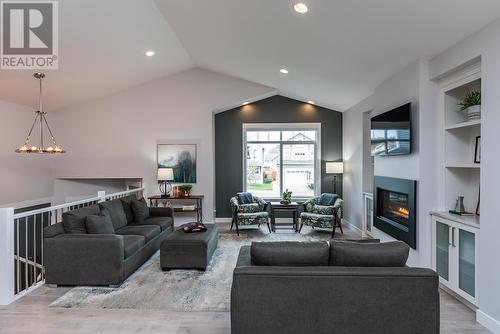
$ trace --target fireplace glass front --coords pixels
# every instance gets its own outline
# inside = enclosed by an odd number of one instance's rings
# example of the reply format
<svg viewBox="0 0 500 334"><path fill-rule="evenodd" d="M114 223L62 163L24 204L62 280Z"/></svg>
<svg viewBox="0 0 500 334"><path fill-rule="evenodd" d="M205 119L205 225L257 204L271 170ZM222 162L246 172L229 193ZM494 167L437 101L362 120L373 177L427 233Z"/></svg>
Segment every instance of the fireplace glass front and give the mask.
<svg viewBox="0 0 500 334"><path fill-rule="evenodd" d="M378 188L378 202L379 208L378 212L380 216L389 220L403 225L408 227L410 215L410 210L408 200L408 195L401 193Z"/></svg>

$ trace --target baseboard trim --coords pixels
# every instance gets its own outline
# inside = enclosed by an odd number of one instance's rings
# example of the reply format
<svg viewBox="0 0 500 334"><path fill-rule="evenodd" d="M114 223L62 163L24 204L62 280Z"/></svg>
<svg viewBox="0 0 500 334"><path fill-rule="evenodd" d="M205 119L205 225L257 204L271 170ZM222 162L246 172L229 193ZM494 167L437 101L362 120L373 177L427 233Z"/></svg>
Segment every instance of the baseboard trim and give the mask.
<svg viewBox="0 0 500 334"><path fill-rule="evenodd" d="M363 233L361 229L360 229L356 226L352 224L348 221L346 219L342 219L342 224L354 232L355 232L361 236L363 235Z"/></svg>
<svg viewBox="0 0 500 334"><path fill-rule="evenodd" d="M476 321L485 327L489 330L496 334L500 334L500 321L497 320L485 313L479 309L476 312Z"/></svg>
<svg viewBox="0 0 500 334"><path fill-rule="evenodd" d="M218 217L216 218L215 219L215 223L230 223L232 222L232 218L231 217L225 218L227 217Z"/></svg>

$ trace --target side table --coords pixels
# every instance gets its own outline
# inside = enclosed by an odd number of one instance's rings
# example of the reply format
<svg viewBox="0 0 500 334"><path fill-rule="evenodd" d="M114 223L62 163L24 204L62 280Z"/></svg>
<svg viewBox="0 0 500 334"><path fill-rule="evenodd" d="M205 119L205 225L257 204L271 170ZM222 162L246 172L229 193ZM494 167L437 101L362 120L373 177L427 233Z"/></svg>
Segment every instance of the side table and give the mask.
<svg viewBox="0 0 500 334"><path fill-rule="evenodd" d="M297 212L299 205L297 202L292 202L288 204L283 204L279 202L270 202L271 212L271 223L273 233L278 229L284 230L288 229L292 229L296 232L298 231ZM281 212L292 212L293 216L293 223L291 224L284 223L276 224L275 215L276 211Z"/></svg>
<svg viewBox="0 0 500 334"><path fill-rule="evenodd" d="M151 207L157 207L159 202L164 201L178 201L189 200L195 202L195 208L192 210L183 210L182 207L177 207L173 206L174 212L195 212L197 216L197 222L202 224L203 218L203 201L204 195L177 196L166 196L157 195L149 197L148 198Z"/></svg>

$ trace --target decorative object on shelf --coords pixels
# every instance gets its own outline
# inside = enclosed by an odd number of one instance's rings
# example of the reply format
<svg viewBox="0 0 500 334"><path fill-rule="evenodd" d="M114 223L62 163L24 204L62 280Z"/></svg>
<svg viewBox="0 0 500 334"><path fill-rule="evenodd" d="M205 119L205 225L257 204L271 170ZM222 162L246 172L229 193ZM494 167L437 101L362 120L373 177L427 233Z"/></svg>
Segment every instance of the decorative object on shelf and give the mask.
<svg viewBox="0 0 500 334"><path fill-rule="evenodd" d="M479 216L480 214L480 189L479 187L478 200L478 201L475 214Z"/></svg>
<svg viewBox="0 0 500 334"><path fill-rule="evenodd" d="M481 118L481 93L478 89L467 93L464 97L461 103L457 104L461 107L459 111L466 111L468 120L473 120Z"/></svg>
<svg viewBox="0 0 500 334"><path fill-rule="evenodd" d="M453 214L464 216L473 216L474 214L475 213L468 212L465 210L464 201L464 196L458 196L458 198L457 198L454 210L449 210L450 213Z"/></svg>
<svg viewBox="0 0 500 334"><path fill-rule="evenodd" d="M195 144L157 144L157 160L158 168L173 168L173 181L176 183L196 183L197 181L196 165L197 145Z"/></svg>
<svg viewBox="0 0 500 334"><path fill-rule="evenodd" d="M290 204L291 202L292 196L292 192L287 189L286 190L282 195L282 201L279 202L282 204Z"/></svg>
<svg viewBox="0 0 500 334"><path fill-rule="evenodd" d="M180 185L179 184L178 189L180 193L180 196L190 196L192 188L192 185L190 184L182 184L184 185Z"/></svg>
<svg viewBox="0 0 500 334"><path fill-rule="evenodd" d="M168 181L172 181L174 179L173 174L173 169L171 168L158 168L157 173L157 179L159 182L159 189L161 194L165 197L169 197L171 193L172 189L172 184Z"/></svg>
<svg viewBox="0 0 500 334"><path fill-rule="evenodd" d="M334 188L334 193L337 194L337 186L336 188L337 182L337 174L343 174L343 162L326 162L325 166L326 170L326 174L334 174L333 182Z"/></svg>
<svg viewBox="0 0 500 334"><path fill-rule="evenodd" d="M47 113L43 111L42 92L42 80L46 75L43 73L37 72L33 76L39 80L39 105L34 122L33 122L23 146L15 150L16 153L28 153L51 154L57 154L64 153L67 152L56 144L56 141L46 118ZM31 136L35 127L39 123L40 135L40 142L36 145L31 144ZM44 127L46 127L50 136L51 146L45 147L44 144L45 135L44 134Z"/></svg>
<svg viewBox="0 0 500 334"><path fill-rule="evenodd" d="M481 159L481 136L477 136L476 138L475 145L474 162L475 163L480 163Z"/></svg>

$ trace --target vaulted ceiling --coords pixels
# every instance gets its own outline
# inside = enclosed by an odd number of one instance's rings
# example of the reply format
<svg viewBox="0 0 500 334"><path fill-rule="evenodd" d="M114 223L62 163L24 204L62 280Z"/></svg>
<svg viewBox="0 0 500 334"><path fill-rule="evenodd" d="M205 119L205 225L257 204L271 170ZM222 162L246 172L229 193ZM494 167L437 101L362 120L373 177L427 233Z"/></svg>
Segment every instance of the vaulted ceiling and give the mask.
<svg viewBox="0 0 500 334"><path fill-rule="evenodd" d="M293 0L65 0L60 2L60 59L59 70L47 71L46 90L46 104L49 109L58 109L104 96L154 79L197 66L274 87L290 96L306 100L313 100L322 105L342 111L369 95L379 83L415 60L434 55L466 37L500 16L500 1L494 0L414 0L302 0L310 7L307 14L299 14L293 10ZM36 82L31 78L32 71L2 71L0 73L0 99L30 105L36 101ZM145 57L144 52L148 49L155 49L155 57ZM288 68L289 72L286 76L279 72L280 68Z"/></svg>

